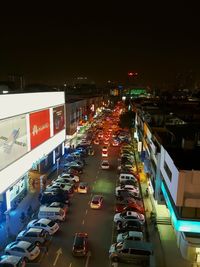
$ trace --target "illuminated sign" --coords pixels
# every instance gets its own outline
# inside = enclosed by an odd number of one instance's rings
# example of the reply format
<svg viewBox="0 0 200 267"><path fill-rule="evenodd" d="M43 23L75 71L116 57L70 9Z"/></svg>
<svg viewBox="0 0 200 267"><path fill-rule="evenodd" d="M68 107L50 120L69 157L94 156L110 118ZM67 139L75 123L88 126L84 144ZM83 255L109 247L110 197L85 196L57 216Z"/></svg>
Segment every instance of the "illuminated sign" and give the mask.
<svg viewBox="0 0 200 267"><path fill-rule="evenodd" d="M0 170L4 168L28 152L27 141L26 119L25 115L21 115L23 116L17 116L13 118L5 120L0 121Z"/></svg>
<svg viewBox="0 0 200 267"><path fill-rule="evenodd" d="M64 113L64 106L58 106L60 107L53 108L53 123L54 135L59 132L63 129L64 129L65 122Z"/></svg>
<svg viewBox="0 0 200 267"><path fill-rule="evenodd" d="M162 191L169 210L174 227L177 230L175 231L187 232L200 233L200 221L199 221L181 220L177 218L171 203L167 192L163 183L162 182L161 187Z"/></svg>
<svg viewBox="0 0 200 267"><path fill-rule="evenodd" d="M41 111L33 113L30 114L30 135L31 149L35 148L36 147L42 143L50 138L50 117L49 110L45 110Z"/></svg>

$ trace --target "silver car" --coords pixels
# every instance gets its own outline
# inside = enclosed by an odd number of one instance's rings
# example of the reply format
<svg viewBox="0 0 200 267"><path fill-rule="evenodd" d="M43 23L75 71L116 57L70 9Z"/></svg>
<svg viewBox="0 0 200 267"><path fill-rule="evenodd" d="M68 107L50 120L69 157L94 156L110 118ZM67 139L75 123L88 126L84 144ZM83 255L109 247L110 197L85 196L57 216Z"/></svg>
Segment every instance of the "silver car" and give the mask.
<svg viewBox="0 0 200 267"><path fill-rule="evenodd" d="M45 241L50 241L50 236L48 232L43 229L35 228L30 228L25 230L24 230L19 233L16 238L17 241L25 241L33 243L38 246L42 244L43 245L47 242Z"/></svg>

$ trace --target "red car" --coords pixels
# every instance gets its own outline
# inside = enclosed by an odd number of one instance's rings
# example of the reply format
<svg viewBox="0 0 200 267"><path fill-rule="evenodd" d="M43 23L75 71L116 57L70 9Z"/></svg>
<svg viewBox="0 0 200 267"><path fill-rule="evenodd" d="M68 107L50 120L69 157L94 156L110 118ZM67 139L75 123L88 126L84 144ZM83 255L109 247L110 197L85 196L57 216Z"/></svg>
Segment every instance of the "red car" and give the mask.
<svg viewBox="0 0 200 267"><path fill-rule="evenodd" d="M124 211L136 211L141 213L144 214L145 212L143 205L144 204L141 201L137 200L130 199L132 200L126 199L126 200L116 203L115 211L116 213L120 213Z"/></svg>
<svg viewBox="0 0 200 267"><path fill-rule="evenodd" d="M76 233L74 239L72 251L73 256L78 256L83 257L81 256L86 256L88 252L88 234L86 233L82 233L82 232L80 233Z"/></svg>

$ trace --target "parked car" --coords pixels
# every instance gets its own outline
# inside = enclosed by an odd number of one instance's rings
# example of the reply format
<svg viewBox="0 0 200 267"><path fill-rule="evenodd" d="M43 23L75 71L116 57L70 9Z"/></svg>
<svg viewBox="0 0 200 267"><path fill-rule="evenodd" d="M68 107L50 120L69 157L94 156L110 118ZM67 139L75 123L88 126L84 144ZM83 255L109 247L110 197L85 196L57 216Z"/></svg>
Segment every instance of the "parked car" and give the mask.
<svg viewBox="0 0 200 267"><path fill-rule="evenodd" d="M132 174L126 173L120 173L119 178L119 182L121 182L129 180L137 182L137 178Z"/></svg>
<svg viewBox="0 0 200 267"><path fill-rule="evenodd" d="M127 220L122 222L121 222L117 224L117 232L120 233L126 232L129 231L136 231L143 232L143 226L139 220Z"/></svg>
<svg viewBox="0 0 200 267"><path fill-rule="evenodd" d="M150 259L153 254L153 250L151 242L133 241L129 240L125 240L122 242L112 244L109 250L109 258L114 262L122 261L123 262L129 262L134 264L135 266L135 262L138 266L150 266Z"/></svg>
<svg viewBox="0 0 200 267"><path fill-rule="evenodd" d="M64 173L66 173L74 175L78 175L78 177L81 172L82 174L82 170L79 170L75 168L71 167L64 167L63 172Z"/></svg>
<svg viewBox="0 0 200 267"><path fill-rule="evenodd" d="M115 191L115 195L118 196L118 191L123 190L124 190L135 193L139 195L140 194L139 187L131 185L121 185L117 187L116 187Z"/></svg>
<svg viewBox="0 0 200 267"><path fill-rule="evenodd" d="M26 262L25 261L22 257L11 255L3 255L1 256L0 257L0 267L24 267L26 266Z"/></svg>
<svg viewBox="0 0 200 267"><path fill-rule="evenodd" d="M54 202L61 202L69 205L70 203L69 196L66 194L65 194L63 190L53 190L51 191L44 191L44 192L40 194L39 199L39 200L42 205L44 204L48 204Z"/></svg>
<svg viewBox="0 0 200 267"><path fill-rule="evenodd" d="M117 243L122 242L125 240L139 241L143 241L144 240L144 236L142 232L136 231L126 231L128 232L121 233L117 235Z"/></svg>
<svg viewBox="0 0 200 267"><path fill-rule="evenodd" d="M40 252L40 248L34 244L26 241L15 241L8 244L5 249L5 253L9 255L13 255L21 257L27 262L28 261L32 261L36 259L39 256Z"/></svg>
<svg viewBox="0 0 200 267"><path fill-rule="evenodd" d="M53 202L45 205L48 207L61 208L64 210L64 211L66 215L69 209L69 206L67 204L60 202Z"/></svg>
<svg viewBox="0 0 200 267"><path fill-rule="evenodd" d="M50 241L50 236L48 232L43 229L35 228L30 228L22 231L17 235L16 240L19 241L26 241L34 244L39 246L41 245L45 245L46 242L47 244L47 241Z"/></svg>
<svg viewBox="0 0 200 267"><path fill-rule="evenodd" d="M100 195L94 195L92 198L92 199L90 203L90 207L93 209L101 209L102 207L103 201L103 197Z"/></svg>
<svg viewBox="0 0 200 267"><path fill-rule="evenodd" d="M133 211L127 211L120 213L116 213L114 216L114 222L117 223L129 220L138 220L142 223L140 224L144 224L145 220L145 218L143 214Z"/></svg>
<svg viewBox="0 0 200 267"><path fill-rule="evenodd" d="M35 219L29 222L27 226L27 229L34 228L42 229L46 231L51 235L55 234L59 229L59 226L57 222L56 224L56 222L49 219L43 218L39 219Z"/></svg>
<svg viewBox="0 0 200 267"><path fill-rule="evenodd" d="M64 168L69 169L67 168L72 168L76 170L80 173L84 172L83 171L83 166L82 166L76 162L74 161L72 162L68 162L64 164Z"/></svg>
<svg viewBox="0 0 200 267"><path fill-rule="evenodd" d="M74 185L72 184L68 184L57 181L55 182L51 185L46 188L48 188L61 189L69 194L69 195L73 193L74 191Z"/></svg>
<svg viewBox="0 0 200 267"><path fill-rule="evenodd" d="M65 178L69 180L71 180L75 182L79 182L80 179L78 175L75 175L63 172L62 174L58 175L58 178Z"/></svg>
<svg viewBox="0 0 200 267"><path fill-rule="evenodd" d="M75 183L75 180L66 178L57 178L57 179L52 181L52 183L61 183L75 185L76 181Z"/></svg>
<svg viewBox="0 0 200 267"><path fill-rule="evenodd" d="M86 256L88 252L88 234L84 232L80 232L82 233L76 233L74 237L73 245L72 250L72 255L75 256Z"/></svg>
<svg viewBox="0 0 200 267"><path fill-rule="evenodd" d="M127 199L127 198L131 198L135 200L141 200L141 197L139 193L136 193L132 192L122 189L120 190L118 190L118 195L116 197L117 200L122 200L120 201Z"/></svg>
<svg viewBox="0 0 200 267"><path fill-rule="evenodd" d="M142 201L132 199L128 198L126 199L125 199L121 201L117 201L115 209L115 212L119 213L125 211L135 211L139 212L143 214L145 213L144 207Z"/></svg>

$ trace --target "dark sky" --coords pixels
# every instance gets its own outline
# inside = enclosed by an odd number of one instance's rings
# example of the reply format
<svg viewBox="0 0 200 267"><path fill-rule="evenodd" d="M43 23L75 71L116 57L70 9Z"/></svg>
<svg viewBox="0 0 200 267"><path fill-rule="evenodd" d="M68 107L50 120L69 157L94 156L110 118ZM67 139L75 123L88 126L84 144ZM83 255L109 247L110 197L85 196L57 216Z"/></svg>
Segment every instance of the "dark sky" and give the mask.
<svg viewBox="0 0 200 267"><path fill-rule="evenodd" d="M159 1L160 5L151 1L110 1L85 1L65 1L65 5L56 1L37 4L31 5L30 2L13 4L1 6L0 27L0 79L6 79L8 73L23 73L27 83L37 83L41 82L49 84L61 83L78 76L86 76L97 83L103 83L108 80L125 81L129 70L138 71L140 80L145 84L161 84L169 81L178 73L191 70L200 78L200 34L199 9L192 1L188 1L187 5L180 1Z"/></svg>

